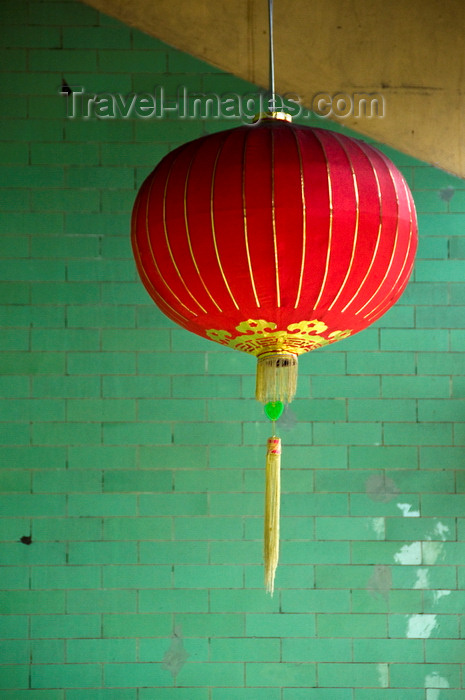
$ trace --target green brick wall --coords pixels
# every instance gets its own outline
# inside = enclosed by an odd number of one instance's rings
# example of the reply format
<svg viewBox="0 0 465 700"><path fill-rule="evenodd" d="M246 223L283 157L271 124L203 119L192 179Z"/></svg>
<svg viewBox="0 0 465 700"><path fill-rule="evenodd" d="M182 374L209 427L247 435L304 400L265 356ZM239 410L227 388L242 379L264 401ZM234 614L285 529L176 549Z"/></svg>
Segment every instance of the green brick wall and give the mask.
<svg viewBox="0 0 465 700"><path fill-rule="evenodd" d="M162 83L172 95L180 84L191 90L246 92L254 88L73 1L5 0L0 5L2 32L1 178L0 389L1 484L0 687L4 700L462 700L465 694L461 673L465 652L465 362L465 182L384 147L411 183L418 208L421 240L415 274L399 304L370 330L302 358L298 397L281 423L283 440L282 555L273 599L266 596L262 584L263 444L270 431L254 399L254 359L191 336L161 316L137 279L129 242L130 211L138 185L158 160L181 142L232 124L211 120L67 120L65 99L57 94L63 79L88 91L145 92Z"/></svg>

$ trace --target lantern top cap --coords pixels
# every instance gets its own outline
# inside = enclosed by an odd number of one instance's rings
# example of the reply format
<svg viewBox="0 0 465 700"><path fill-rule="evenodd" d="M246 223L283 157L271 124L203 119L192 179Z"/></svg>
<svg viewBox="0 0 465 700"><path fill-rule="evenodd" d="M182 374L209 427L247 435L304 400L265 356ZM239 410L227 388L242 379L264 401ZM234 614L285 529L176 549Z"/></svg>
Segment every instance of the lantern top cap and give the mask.
<svg viewBox="0 0 465 700"><path fill-rule="evenodd" d="M292 116L284 111L271 111L269 112L262 112L257 114L253 119L253 123L255 123L266 120L278 120L292 122Z"/></svg>

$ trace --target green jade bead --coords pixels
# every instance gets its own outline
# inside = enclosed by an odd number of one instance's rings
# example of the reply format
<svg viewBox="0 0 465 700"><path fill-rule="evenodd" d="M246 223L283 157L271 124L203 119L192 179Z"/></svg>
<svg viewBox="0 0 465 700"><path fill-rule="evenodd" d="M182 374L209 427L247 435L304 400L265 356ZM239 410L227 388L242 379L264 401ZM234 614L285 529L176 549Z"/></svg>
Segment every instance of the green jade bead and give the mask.
<svg viewBox="0 0 465 700"><path fill-rule="evenodd" d="M279 401L268 402L266 405L265 403L264 409L265 413L269 420L274 421L279 420L284 410L284 406L283 402Z"/></svg>

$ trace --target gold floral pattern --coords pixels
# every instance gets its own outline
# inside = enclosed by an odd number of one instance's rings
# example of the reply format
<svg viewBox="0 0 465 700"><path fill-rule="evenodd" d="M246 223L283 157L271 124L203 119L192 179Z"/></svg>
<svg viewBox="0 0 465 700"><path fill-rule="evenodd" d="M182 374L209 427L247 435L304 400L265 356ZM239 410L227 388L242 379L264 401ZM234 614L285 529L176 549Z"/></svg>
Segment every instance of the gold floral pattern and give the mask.
<svg viewBox="0 0 465 700"><path fill-rule="evenodd" d="M323 322L318 320L304 321L288 325L286 329L278 329L276 323L260 319L249 319L242 322L236 327L237 335L233 335L230 331L211 329L205 331L208 338L221 344L256 356L268 352L284 351L299 355L350 336L352 329L333 331L327 335L328 326Z"/></svg>

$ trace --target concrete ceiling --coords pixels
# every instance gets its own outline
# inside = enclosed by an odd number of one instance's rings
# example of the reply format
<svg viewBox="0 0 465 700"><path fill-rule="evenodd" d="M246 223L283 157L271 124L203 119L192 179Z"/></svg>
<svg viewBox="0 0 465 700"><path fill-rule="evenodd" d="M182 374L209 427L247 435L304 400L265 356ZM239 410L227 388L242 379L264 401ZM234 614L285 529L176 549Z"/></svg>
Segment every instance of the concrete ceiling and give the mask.
<svg viewBox="0 0 465 700"><path fill-rule="evenodd" d="M312 105L314 95L320 93L336 94L375 93L384 97L385 111L383 118L348 116L342 120L345 125L356 131L457 175L465 178L465 0L274 0L276 88L279 93L295 92L308 108ZM177 48L260 86L268 86L268 0L101 0L85 0L88 4Z"/></svg>

